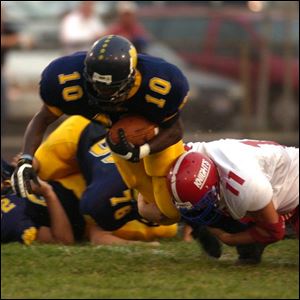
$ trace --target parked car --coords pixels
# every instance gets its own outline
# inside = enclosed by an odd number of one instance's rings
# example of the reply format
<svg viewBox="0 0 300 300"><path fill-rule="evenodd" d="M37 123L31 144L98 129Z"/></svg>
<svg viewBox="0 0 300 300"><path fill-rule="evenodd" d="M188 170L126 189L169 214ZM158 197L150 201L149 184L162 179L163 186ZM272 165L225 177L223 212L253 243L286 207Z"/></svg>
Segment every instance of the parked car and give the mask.
<svg viewBox="0 0 300 300"><path fill-rule="evenodd" d="M153 6L141 7L139 14L140 20L155 39L165 43L173 49L193 68L235 79L240 80L242 75L243 51L248 51L249 67L249 85L252 102L252 114L257 112L258 85L260 78L261 57L268 37L270 54L268 66L269 72L268 80L269 84L270 101L269 118L273 118L282 108L281 98L287 76L286 69L287 65L286 50L287 45L291 54L290 79L294 101L290 101L289 105L293 111L298 111L299 104L298 100L299 96L299 18L298 14L288 18L283 12L269 13L267 21L264 13L255 13L244 8L224 7L216 9L192 5L178 5L165 7ZM298 115L294 113L294 129L298 128ZM265 26L269 26L268 36L266 37ZM286 38L290 31L289 46Z"/></svg>
<svg viewBox="0 0 300 300"><path fill-rule="evenodd" d="M243 46L248 45L249 47L251 62L251 74L255 80L258 76L260 52L266 39L264 32L264 15L260 13L254 13L244 9L232 8L216 9L194 6L168 6L166 10L156 6L142 8L138 13L142 22L155 38L165 43L177 51L177 53L193 66L216 73L235 78L240 78L240 62L241 50ZM281 84L282 86L283 81L284 57L283 59L286 31L285 33L286 18L281 14L270 15L270 22L271 28L269 37L270 41L271 54L270 61L270 81L272 85ZM299 16L292 21L292 31L291 40L293 63L292 84L295 89L299 89L299 70L298 66L299 56Z"/></svg>
<svg viewBox="0 0 300 300"><path fill-rule="evenodd" d="M199 131L215 130L219 131L224 130L242 130L241 119L243 118L242 111L242 102L244 98L244 91L240 83L236 80L219 75L211 74L206 71L199 70L193 70L174 50L162 43L156 42L152 42L147 49L147 53L151 55L163 58L179 67L187 77L190 85L189 100L182 112L184 123L187 129L193 131L198 130Z"/></svg>

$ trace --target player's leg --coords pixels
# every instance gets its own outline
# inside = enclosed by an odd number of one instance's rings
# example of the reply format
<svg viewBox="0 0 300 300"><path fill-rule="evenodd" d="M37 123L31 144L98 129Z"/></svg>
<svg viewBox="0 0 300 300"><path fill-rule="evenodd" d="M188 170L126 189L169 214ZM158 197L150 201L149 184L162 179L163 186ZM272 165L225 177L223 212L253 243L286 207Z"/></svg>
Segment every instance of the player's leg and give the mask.
<svg viewBox="0 0 300 300"><path fill-rule="evenodd" d="M129 222L122 227L116 231L114 231L114 235L129 240L135 240L152 241L158 238L168 238L175 237L177 233L177 224L169 225L168 226L164 225L156 225L144 223L139 220L134 220Z"/></svg>
<svg viewBox="0 0 300 300"><path fill-rule="evenodd" d="M250 264L257 264L261 262L262 256L266 245L258 243L251 243L253 244L237 245L236 248L238 256L237 264L245 265ZM246 230L250 227L254 225L250 218L243 218L243 223L228 216L222 216L215 222L211 226L223 229L225 231L231 233L236 233L241 232Z"/></svg>
<svg viewBox="0 0 300 300"><path fill-rule="evenodd" d="M168 224L178 222L180 219L180 214L178 210L174 204L172 200L172 196L169 190L166 177L159 177L154 176L152 179L153 186L153 190L155 197L155 202L157 206L164 216L166 216L169 220Z"/></svg>
<svg viewBox="0 0 300 300"><path fill-rule="evenodd" d="M178 211L172 201L172 198L168 188L166 177L171 166L176 159L185 151L182 140L176 144L158 153L148 156L142 161L138 163L131 163L115 155L113 155L115 162L120 173L127 186L137 189L144 197L146 202L155 202L163 214L174 223L178 221L180 217Z"/></svg>
<svg viewBox="0 0 300 300"><path fill-rule="evenodd" d="M146 174L143 161L141 161L138 163L133 163L123 159L112 153L113 158L118 170L122 177L126 185L130 188L137 190L144 195L147 200L145 201L154 202L154 197L152 183L152 178Z"/></svg>
<svg viewBox="0 0 300 300"><path fill-rule="evenodd" d="M155 200L156 204L163 214L175 223L179 220L180 216L177 209L173 203L171 194L168 187L166 177L171 167L174 162L181 154L185 152L183 142L179 140L179 142L158 153L150 155L144 158L145 170L147 174L152 177L152 181Z"/></svg>

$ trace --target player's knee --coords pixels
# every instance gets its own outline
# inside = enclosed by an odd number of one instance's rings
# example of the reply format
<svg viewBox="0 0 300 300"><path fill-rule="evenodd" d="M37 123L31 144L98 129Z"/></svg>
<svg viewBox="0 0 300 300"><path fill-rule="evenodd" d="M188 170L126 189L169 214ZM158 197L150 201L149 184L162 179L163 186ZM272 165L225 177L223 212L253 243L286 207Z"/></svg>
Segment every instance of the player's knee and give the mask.
<svg viewBox="0 0 300 300"><path fill-rule="evenodd" d="M161 223L162 219L166 218L165 217L161 212L157 206L154 202L147 202L144 197L140 194L139 193L138 200L138 211L141 216L149 221L157 223Z"/></svg>

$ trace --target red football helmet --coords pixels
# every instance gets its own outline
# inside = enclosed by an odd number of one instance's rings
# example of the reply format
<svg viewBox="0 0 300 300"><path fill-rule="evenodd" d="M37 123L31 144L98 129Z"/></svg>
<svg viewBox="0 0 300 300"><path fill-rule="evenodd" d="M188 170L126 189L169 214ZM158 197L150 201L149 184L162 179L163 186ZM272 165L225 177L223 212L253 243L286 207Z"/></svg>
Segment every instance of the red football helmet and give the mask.
<svg viewBox="0 0 300 300"><path fill-rule="evenodd" d="M178 158L168 175L168 183L173 196L176 207L180 209L182 217L188 221L199 223L203 225L211 224L220 213L217 207L220 198L219 193L219 177L216 166L210 158L198 152L186 152Z"/></svg>

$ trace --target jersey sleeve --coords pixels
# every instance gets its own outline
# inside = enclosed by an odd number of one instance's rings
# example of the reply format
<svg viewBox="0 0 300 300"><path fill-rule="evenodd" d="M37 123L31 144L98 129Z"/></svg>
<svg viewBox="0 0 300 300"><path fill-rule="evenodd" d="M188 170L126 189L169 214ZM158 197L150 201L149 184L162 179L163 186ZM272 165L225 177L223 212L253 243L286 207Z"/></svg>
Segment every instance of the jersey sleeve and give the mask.
<svg viewBox="0 0 300 300"><path fill-rule="evenodd" d="M52 61L44 70L41 75L39 86L40 96L43 102L54 115L59 116L63 114L78 115L85 113L85 108L86 96L84 91L83 82L83 77L84 59L87 53L83 52L77 52L67 56L60 57Z"/></svg>
<svg viewBox="0 0 300 300"><path fill-rule="evenodd" d="M173 80L171 89L170 94L167 98L167 99L166 103L161 122L161 127L168 127L179 118L180 112L185 105L188 99L189 86L187 80L184 75L180 72L181 76L177 77Z"/></svg>
<svg viewBox="0 0 300 300"><path fill-rule="evenodd" d="M57 59L50 63L44 70L41 75L41 77L39 85L40 96L44 103L46 104L50 111L55 112L55 110L60 110L55 113L61 111L61 104L59 100L60 98L61 100L61 95L60 90L58 85L56 65L59 61L59 59Z"/></svg>
<svg viewBox="0 0 300 300"><path fill-rule="evenodd" d="M265 207L272 200L273 194L273 190L271 185L269 181L264 174L260 173L256 173L258 174L253 174L252 178L249 181L247 188L248 195L247 197L249 201L248 200L247 210L250 211L256 211L261 209Z"/></svg>
<svg viewBox="0 0 300 300"><path fill-rule="evenodd" d="M256 211L261 209L265 207L271 201L273 196L273 192L272 187L269 181L263 173L257 172L248 172L245 174L235 172L234 175L229 175L224 181L225 183L223 187L224 189L225 201L229 210L231 214L235 219L239 219L245 216L248 211ZM240 182L238 178L243 179Z"/></svg>
<svg viewBox="0 0 300 300"><path fill-rule="evenodd" d="M156 65L153 67L150 60L143 74L144 103L144 107L138 107L148 119L162 127L170 127L178 118L180 114L180 110L184 107L188 99L189 85L187 79L179 68L162 60L154 60L152 64Z"/></svg>

